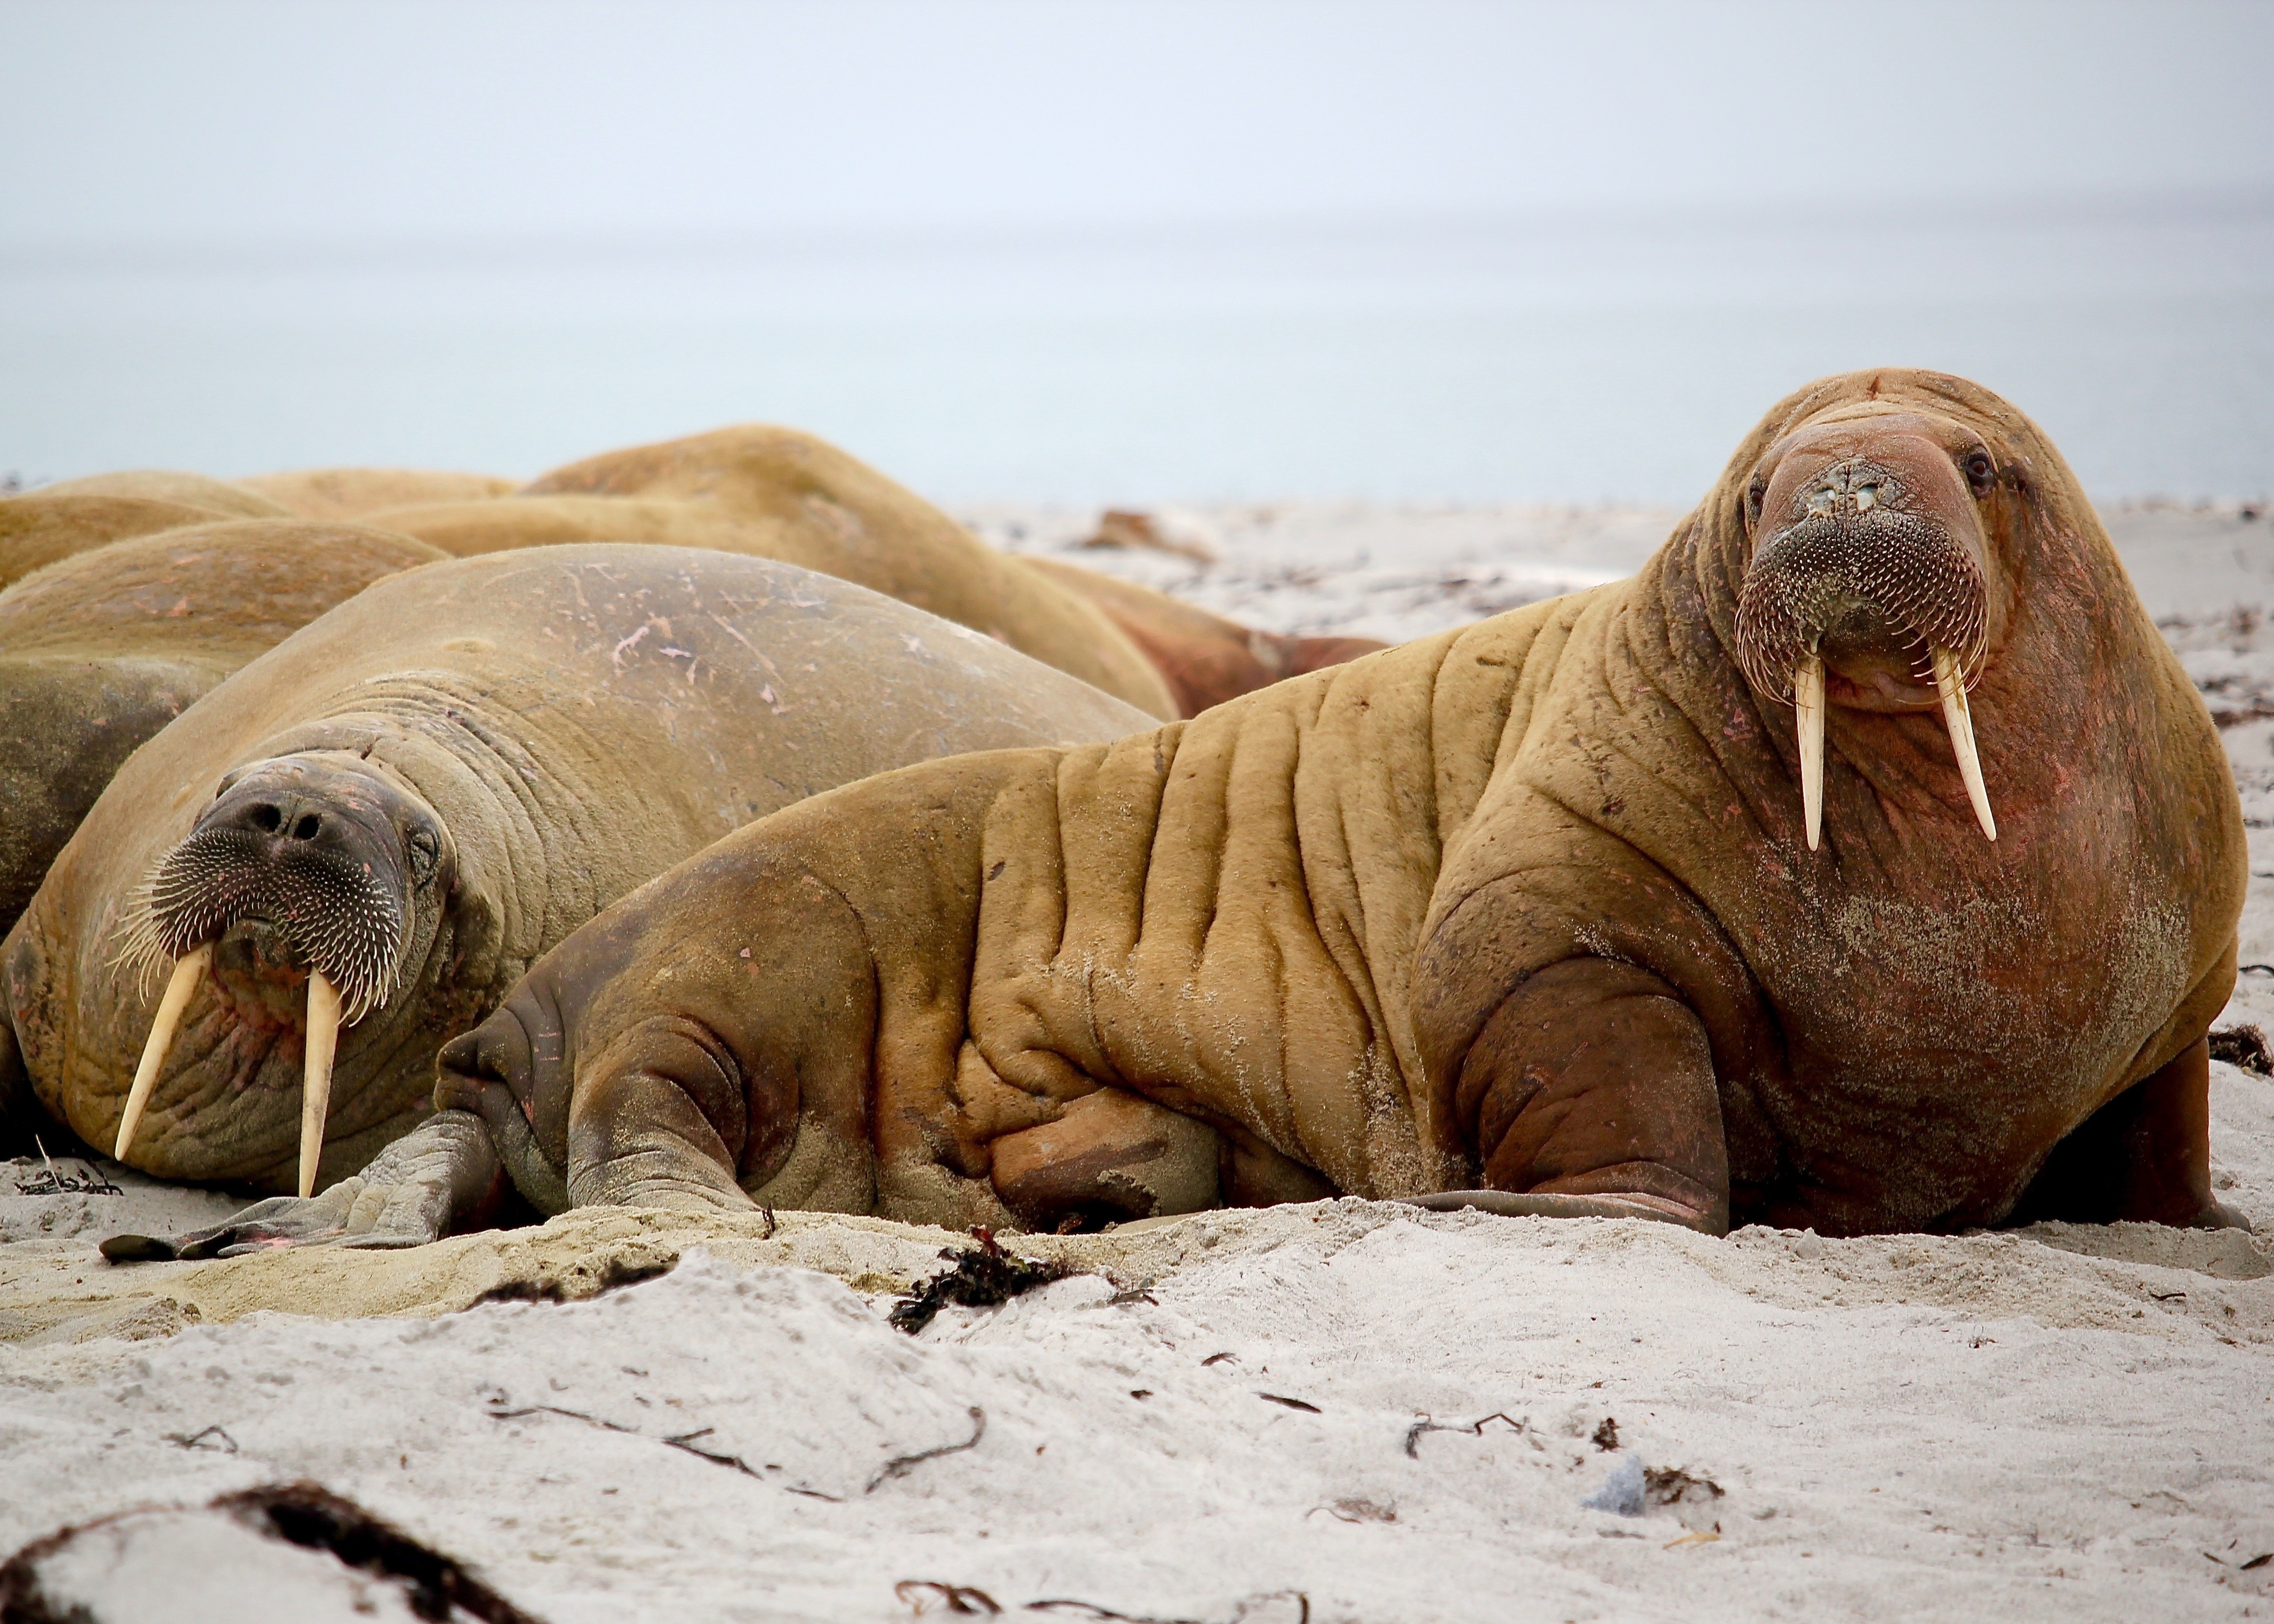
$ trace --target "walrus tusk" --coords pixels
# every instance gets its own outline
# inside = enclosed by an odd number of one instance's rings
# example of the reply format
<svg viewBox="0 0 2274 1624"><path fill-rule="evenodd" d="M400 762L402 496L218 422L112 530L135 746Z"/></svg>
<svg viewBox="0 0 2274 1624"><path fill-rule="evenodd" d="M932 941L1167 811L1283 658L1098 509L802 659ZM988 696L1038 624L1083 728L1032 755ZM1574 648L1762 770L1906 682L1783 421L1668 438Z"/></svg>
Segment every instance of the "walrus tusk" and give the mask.
<svg viewBox="0 0 2274 1624"><path fill-rule="evenodd" d="M297 1194L304 1199L312 1196L323 1140L341 1011L341 995L321 971L310 971L304 1068L304 1092Z"/></svg>
<svg viewBox="0 0 2274 1624"><path fill-rule="evenodd" d="M114 1145L113 1159L123 1162L177 1031L184 1008L212 959L212 944L208 942L192 950L178 960L165 989L131 1087Z"/></svg>
<svg viewBox="0 0 2274 1624"><path fill-rule="evenodd" d="M1826 673L1821 656L1812 651L1801 657L1793 676L1806 837L1809 850L1818 849L1822 816Z"/></svg>
<svg viewBox="0 0 2274 1624"><path fill-rule="evenodd" d="M1995 842L1997 831L1979 762L1962 673L1957 654L1938 644L1931 650L1935 680L1958 768L1979 823L1986 838Z"/></svg>

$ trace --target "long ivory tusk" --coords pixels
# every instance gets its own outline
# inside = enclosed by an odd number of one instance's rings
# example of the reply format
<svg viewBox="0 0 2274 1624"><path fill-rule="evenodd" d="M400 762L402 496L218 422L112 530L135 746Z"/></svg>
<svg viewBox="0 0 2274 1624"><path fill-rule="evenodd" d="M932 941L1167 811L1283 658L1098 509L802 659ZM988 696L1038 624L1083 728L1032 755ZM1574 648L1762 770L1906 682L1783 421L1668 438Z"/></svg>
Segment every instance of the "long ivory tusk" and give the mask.
<svg viewBox="0 0 2274 1624"><path fill-rule="evenodd" d="M312 1196L323 1141L341 1012L341 997L336 989L320 971L310 971L304 1071L304 1092L297 1194L304 1199Z"/></svg>
<svg viewBox="0 0 2274 1624"><path fill-rule="evenodd" d="M1821 657L1813 651L1803 655L1794 671L1795 698L1807 845L1812 852L1819 846L1823 795L1826 673Z"/></svg>
<svg viewBox="0 0 2274 1624"><path fill-rule="evenodd" d="M131 1087L114 1145L114 1160L124 1161L189 1000L210 962L213 946L208 942L192 950L178 960L164 991Z"/></svg>
<svg viewBox="0 0 2274 1624"><path fill-rule="evenodd" d="M1996 841L1997 831L1979 762L1962 668L1957 656L1952 650L1937 645L1931 650L1935 680L1958 768L1982 831L1989 840Z"/></svg>

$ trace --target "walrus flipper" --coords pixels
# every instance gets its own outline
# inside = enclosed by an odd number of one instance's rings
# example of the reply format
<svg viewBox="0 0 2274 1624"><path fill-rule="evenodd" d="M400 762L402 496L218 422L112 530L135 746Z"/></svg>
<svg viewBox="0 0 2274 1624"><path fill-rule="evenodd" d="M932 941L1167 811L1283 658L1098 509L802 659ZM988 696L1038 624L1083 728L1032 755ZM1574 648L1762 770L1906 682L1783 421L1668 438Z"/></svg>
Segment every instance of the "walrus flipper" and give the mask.
<svg viewBox="0 0 2274 1624"><path fill-rule="evenodd" d="M2078 1222L2150 1222L2180 1227L2251 1229L2248 1219L2217 1200L2211 1192L2208 1148L2209 1043L2201 1038L2166 1064L2119 1095L2059 1142L2017 1203L2010 1222L2054 1221Z"/></svg>
<svg viewBox="0 0 2274 1624"><path fill-rule="evenodd" d="M1454 1083L1455 1107L1467 1141L1475 1146L1487 1189L1535 1195L1623 1199L1709 1233L1726 1233L1729 1220L1728 1165L1711 1051L1702 1023L1670 985L1650 972L1610 959L1583 958L1562 960L1528 977L1499 1005L1470 1046Z"/></svg>
<svg viewBox="0 0 2274 1624"><path fill-rule="evenodd" d="M506 1190L502 1167L481 1122L465 1112L444 1110L385 1149L361 1173L342 1179L314 1197L274 1197L255 1203L219 1224L169 1240L132 1235L110 1236L102 1244L103 1254L116 1263L223 1258L279 1247L328 1244L362 1249L394 1249L424 1244L461 1229L479 1228L488 1220Z"/></svg>

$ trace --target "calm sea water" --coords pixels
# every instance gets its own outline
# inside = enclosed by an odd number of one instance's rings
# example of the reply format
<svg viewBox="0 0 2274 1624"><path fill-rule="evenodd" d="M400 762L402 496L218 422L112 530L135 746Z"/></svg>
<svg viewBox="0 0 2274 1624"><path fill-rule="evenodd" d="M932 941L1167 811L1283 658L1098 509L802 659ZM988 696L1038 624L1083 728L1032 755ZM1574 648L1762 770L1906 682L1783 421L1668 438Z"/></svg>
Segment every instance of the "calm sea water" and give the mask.
<svg viewBox="0 0 2274 1624"><path fill-rule="evenodd" d="M2039 417L2097 494L2259 498L2274 490L2274 200L1884 216L1866 207L1825 218L1369 222L1077 236L1011 232L710 243L433 244L288 251L0 251L0 471L33 481L125 466L182 466L224 475L341 462L462 467L522 476L599 449L754 418L811 427L937 498L1092 501L1350 496L1387 500L1689 501L1771 402L1811 377L1861 365L1928 365L1978 378Z"/></svg>

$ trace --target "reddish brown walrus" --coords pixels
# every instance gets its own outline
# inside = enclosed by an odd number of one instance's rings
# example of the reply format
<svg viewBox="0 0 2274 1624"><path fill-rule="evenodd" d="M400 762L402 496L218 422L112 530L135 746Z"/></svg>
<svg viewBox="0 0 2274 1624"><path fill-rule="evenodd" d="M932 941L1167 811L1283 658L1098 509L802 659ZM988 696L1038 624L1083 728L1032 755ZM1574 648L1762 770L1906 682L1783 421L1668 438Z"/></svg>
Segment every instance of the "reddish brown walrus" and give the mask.
<svg viewBox="0 0 2274 1624"><path fill-rule="evenodd" d="M1389 646L1379 640L1355 636L1297 636L1249 628L1144 586L1048 557L1030 556L1017 560L1094 603L1161 673L1185 718L1271 683L1348 661Z"/></svg>
<svg viewBox="0 0 2274 1624"><path fill-rule="evenodd" d="M908 769L825 795L745 828L603 913L542 959L487 1022L444 1048L437 1103L478 1110L523 1190L564 1203L746 1207L751 1201L1035 1226L1345 1192L1421 1199L1482 1184L1506 1210L1665 1217L1709 1231L1754 1220L1847 1232L1971 1226L2025 1216L2233 1222L2208 1191L2205 1030L2232 987L2244 856L2237 799L2205 710L2146 616L2072 474L2035 427L1988 391L1933 373L1879 371L1818 383L1776 408L1641 575L1299 679L1110 747L998 753Z"/></svg>

